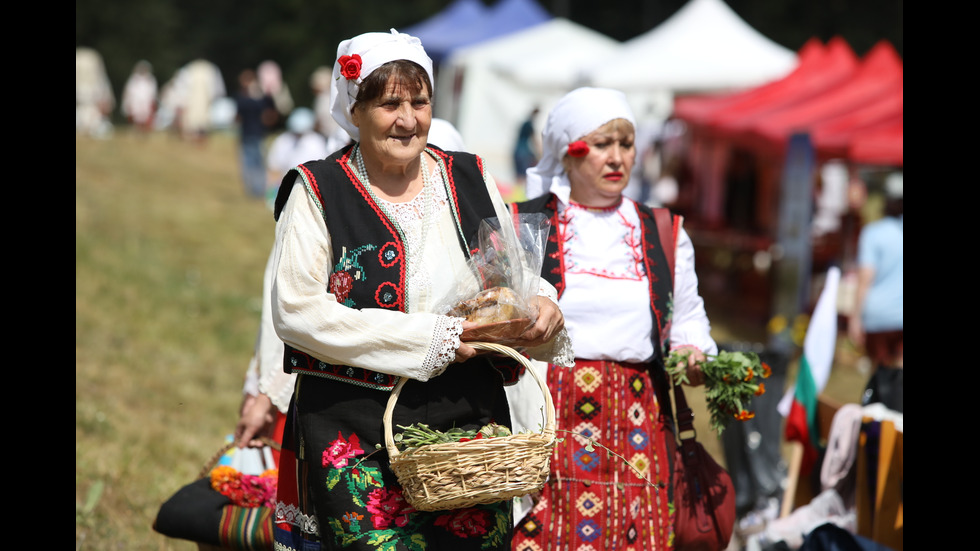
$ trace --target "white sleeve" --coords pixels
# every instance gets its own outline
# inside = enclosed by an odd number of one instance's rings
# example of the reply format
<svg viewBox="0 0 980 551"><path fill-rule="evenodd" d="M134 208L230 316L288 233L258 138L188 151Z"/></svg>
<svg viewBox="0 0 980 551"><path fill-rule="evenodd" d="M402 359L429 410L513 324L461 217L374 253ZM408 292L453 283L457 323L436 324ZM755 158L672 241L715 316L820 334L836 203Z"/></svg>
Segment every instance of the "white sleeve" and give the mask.
<svg viewBox="0 0 980 551"><path fill-rule="evenodd" d="M698 279L695 270L695 258L693 244L687 232L681 227L675 257L674 292L674 307L671 325L670 340L673 347L684 345L693 345L706 354L717 354L717 345L710 334L710 323L704 308L703 300L698 291Z"/></svg>
<svg viewBox="0 0 980 551"><path fill-rule="evenodd" d="M283 413L287 412L289 403L294 387L296 375L287 373L283 368L284 345L277 335L272 321L271 300L272 279L274 263L274 248L270 253L264 273L260 325L256 353L253 361L257 363L259 376L257 384L257 390L268 396L274 405Z"/></svg>
<svg viewBox="0 0 980 551"><path fill-rule="evenodd" d="M246 373L243 386L243 395L257 395L259 391L258 386L259 377L258 370L257 351L250 359Z"/></svg>

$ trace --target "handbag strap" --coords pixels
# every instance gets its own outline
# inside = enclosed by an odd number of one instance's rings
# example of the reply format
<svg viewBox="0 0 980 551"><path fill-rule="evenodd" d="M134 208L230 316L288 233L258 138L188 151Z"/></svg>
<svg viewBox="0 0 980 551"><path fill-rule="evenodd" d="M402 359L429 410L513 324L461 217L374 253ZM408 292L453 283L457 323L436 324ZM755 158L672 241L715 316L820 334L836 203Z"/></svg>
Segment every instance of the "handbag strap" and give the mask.
<svg viewBox="0 0 980 551"><path fill-rule="evenodd" d="M653 208L653 212L662 248L671 274L674 274L675 260L676 236L678 221L675 226L675 218L672 212L665 208ZM673 390L676 413L675 421L677 428L677 436L683 441L696 439L696 433L693 423L693 412L687 403L685 394L681 385L674 384L672 377L668 373L667 378Z"/></svg>
<svg viewBox="0 0 980 551"><path fill-rule="evenodd" d="M693 422L694 416L693 411L688 405L682 385L673 383L673 379L671 376L671 382L674 395L674 403L676 411L676 416L675 420L677 425L678 435L682 443L687 440L696 440L696 430Z"/></svg>
<svg viewBox="0 0 980 551"><path fill-rule="evenodd" d="M668 208L652 208L657 227L659 238L670 272L673 277L675 264L676 234L674 215Z"/></svg>

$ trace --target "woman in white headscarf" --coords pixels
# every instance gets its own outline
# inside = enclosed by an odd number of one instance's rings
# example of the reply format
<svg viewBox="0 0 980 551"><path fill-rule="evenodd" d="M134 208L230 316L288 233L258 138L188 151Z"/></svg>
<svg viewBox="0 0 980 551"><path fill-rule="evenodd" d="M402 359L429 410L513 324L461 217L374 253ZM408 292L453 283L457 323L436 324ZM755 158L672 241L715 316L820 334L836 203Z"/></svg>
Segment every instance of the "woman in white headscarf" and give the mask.
<svg viewBox="0 0 980 551"><path fill-rule="evenodd" d="M533 509L517 523L514 549L597 549L663 550L673 547L670 478L673 449L669 386L663 359L673 349L691 349L688 376L696 385L704 382L696 362L717 351L698 290L693 248L679 218L665 209L652 209L623 196L636 160L634 117L623 93L610 89L580 88L565 95L550 112L543 133L543 155L538 164L527 171L528 201L511 206L516 212L543 212L551 218L551 236L541 275L555 285L576 358L573 369L549 364L547 378L556 410L557 429L574 433L554 450L550 477ZM620 455L616 458L602 449L586 450L589 437ZM633 473L633 467L642 472L646 480Z"/></svg>
<svg viewBox="0 0 980 551"><path fill-rule="evenodd" d="M354 141L323 160L304 163L286 174L274 205L277 222L271 310L276 333L285 344L284 370L298 374L284 432L274 532L278 549L460 549L510 549L512 516L510 501L460 510L423 513L410 507L389 467L383 436L383 418L390 392L400 378L408 378L393 413L392 426L424 423L435 430L478 429L492 421L507 425L510 417L504 386L519 379L523 367L508 359L480 354L460 338L474 324L439 312L439 307L465 281L478 290L477 278L467 263L484 217L509 219L507 209L481 159L470 153L445 151L427 142L432 116L432 63L417 38L394 31L359 35L339 44L332 82L332 115ZM553 286L540 279L536 321L514 343L539 358L568 364L567 339Z"/></svg>

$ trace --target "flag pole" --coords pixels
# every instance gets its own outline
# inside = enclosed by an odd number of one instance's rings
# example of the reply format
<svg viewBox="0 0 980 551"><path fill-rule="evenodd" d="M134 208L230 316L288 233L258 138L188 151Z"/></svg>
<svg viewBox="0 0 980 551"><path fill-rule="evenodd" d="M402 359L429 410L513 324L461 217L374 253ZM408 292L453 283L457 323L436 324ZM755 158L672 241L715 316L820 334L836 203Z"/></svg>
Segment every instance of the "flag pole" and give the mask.
<svg viewBox="0 0 980 551"><path fill-rule="evenodd" d="M790 459L788 465L788 470L784 493L781 504L780 518L784 518L790 515L794 507L796 490L798 484L803 457L804 449L802 444L798 441L791 441L787 443L790 447Z"/></svg>

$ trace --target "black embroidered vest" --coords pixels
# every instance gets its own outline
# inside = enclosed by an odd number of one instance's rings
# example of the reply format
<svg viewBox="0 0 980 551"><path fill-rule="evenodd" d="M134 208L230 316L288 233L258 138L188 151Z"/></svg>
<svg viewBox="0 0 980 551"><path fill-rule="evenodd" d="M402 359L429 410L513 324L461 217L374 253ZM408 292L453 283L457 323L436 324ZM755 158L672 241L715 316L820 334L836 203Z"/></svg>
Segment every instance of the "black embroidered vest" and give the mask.
<svg viewBox="0 0 980 551"><path fill-rule="evenodd" d="M333 267L328 289L341 304L353 308L382 308L407 312L405 245L402 233L395 222L387 217L372 198L370 192L347 164L354 150L351 144L323 160L308 162L293 169L284 176L275 202L275 216L277 221L299 175L305 188L316 202L330 231L333 254ZM433 146L428 147L445 166L448 177L447 195L456 225L461 249L469 257L476 248L479 225L482 219L497 216L482 176L482 158L461 152L447 153ZM287 373L304 373L383 390L391 390L397 381L397 376L357 367L329 364L285 344L284 368ZM469 361L490 361L504 376L505 383L512 384L523 373L523 366L512 360L479 356Z"/></svg>

